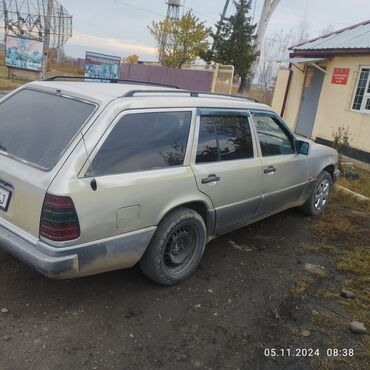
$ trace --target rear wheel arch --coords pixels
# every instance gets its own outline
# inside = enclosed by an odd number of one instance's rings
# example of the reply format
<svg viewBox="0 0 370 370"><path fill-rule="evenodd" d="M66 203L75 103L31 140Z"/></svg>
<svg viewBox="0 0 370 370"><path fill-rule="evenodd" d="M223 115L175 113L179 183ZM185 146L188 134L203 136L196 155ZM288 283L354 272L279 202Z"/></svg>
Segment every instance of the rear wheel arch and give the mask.
<svg viewBox="0 0 370 370"><path fill-rule="evenodd" d="M202 217L199 213L187 207L180 206L171 210L161 221L149 245L139 263L142 271L148 278L162 285L168 286L180 283L190 277L198 266L204 251L205 245L207 241L207 235L206 226Z"/></svg>
<svg viewBox="0 0 370 370"><path fill-rule="evenodd" d="M181 208L188 208L193 210L199 214L202 218L206 226L207 234L209 235L213 233L214 229L215 222L215 218L214 213L206 202L202 200L195 200L193 201L185 202L168 208L161 216L158 224L169 214L175 210Z"/></svg>

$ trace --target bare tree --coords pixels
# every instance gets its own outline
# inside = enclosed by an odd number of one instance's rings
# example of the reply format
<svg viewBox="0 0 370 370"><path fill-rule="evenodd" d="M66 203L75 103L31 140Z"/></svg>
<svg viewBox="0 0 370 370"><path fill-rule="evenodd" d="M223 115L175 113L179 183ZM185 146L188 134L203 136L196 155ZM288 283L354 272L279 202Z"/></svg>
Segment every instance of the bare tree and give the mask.
<svg viewBox="0 0 370 370"><path fill-rule="evenodd" d="M298 25L296 26L294 34L295 40L294 39L294 44L299 44L304 42L308 40L310 36L309 29L310 29L310 25L307 12L305 12Z"/></svg>
<svg viewBox="0 0 370 370"><path fill-rule="evenodd" d="M274 86L278 72L281 66L287 66L289 64L283 61L289 58L289 47L300 43L306 40L309 36L309 23L304 20L287 31L283 30L267 35L263 43L260 56L260 60L256 75L255 81L257 85L257 91L253 91L253 95L262 102L270 104L272 99Z"/></svg>
<svg viewBox="0 0 370 370"><path fill-rule="evenodd" d="M323 28L319 31L319 36L323 36L331 33L336 30L332 24L329 24Z"/></svg>
<svg viewBox="0 0 370 370"><path fill-rule="evenodd" d="M261 50L260 61L256 75L257 91L257 99L265 103L270 104L272 99L274 85L276 80L277 74L283 60L288 57L288 48L293 40L292 35L293 35L292 31L284 33L284 29L279 32L276 32L266 37Z"/></svg>
<svg viewBox="0 0 370 370"><path fill-rule="evenodd" d="M260 59L261 50L267 29L267 27L272 15L280 1L281 0L264 0L264 2L261 14L260 20L257 27L256 33L256 37L254 43L254 52L256 53L257 57L253 64L251 68L250 73L247 84L247 90L249 90L251 86L252 82L257 71Z"/></svg>

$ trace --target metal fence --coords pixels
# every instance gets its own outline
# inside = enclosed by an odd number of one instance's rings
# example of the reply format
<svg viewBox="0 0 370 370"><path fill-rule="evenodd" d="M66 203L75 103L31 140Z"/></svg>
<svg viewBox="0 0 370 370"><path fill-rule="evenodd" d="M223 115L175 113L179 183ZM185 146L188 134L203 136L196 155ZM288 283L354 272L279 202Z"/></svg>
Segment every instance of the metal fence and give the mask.
<svg viewBox="0 0 370 370"><path fill-rule="evenodd" d="M172 85L184 89L208 92L212 90L213 79L214 75L213 71L186 69L179 69L142 64L121 64L121 74L120 78L128 80L140 81L145 82Z"/></svg>

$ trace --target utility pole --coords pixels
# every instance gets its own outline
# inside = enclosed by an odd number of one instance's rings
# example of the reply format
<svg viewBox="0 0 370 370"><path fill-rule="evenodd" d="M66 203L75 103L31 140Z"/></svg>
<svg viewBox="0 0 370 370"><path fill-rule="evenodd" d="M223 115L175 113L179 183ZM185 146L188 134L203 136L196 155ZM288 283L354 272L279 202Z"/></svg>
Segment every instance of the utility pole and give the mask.
<svg viewBox="0 0 370 370"><path fill-rule="evenodd" d="M223 11L221 15L220 23L221 25L226 16L227 11L230 1L231 0L226 0L225 5ZM220 27L217 27L216 33L216 37L219 36L220 31ZM215 40L212 45L211 51L212 53L214 52L215 44Z"/></svg>
<svg viewBox="0 0 370 370"><path fill-rule="evenodd" d="M227 10L230 2L230 0L226 0L225 5L223 11L221 15L221 24L224 19L226 15Z"/></svg>
<svg viewBox="0 0 370 370"><path fill-rule="evenodd" d="M42 67L41 78L44 79L47 77L47 72L48 54L50 42L51 22L51 18L53 10L53 0L48 0L47 7L47 13L45 16L44 24L45 22L44 31L44 35L43 56L43 63Z"/></svg>

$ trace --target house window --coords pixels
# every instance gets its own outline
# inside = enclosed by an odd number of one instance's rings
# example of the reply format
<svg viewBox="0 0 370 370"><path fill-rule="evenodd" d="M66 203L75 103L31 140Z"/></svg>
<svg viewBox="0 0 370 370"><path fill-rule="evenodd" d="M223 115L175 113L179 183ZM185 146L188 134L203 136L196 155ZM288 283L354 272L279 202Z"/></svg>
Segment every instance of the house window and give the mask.
<svg viewBox="0 0 370 370"><path fill-rule="evenodd" d="M359 78L356 91L354 98L352 109L357 111L370 113L370 68L362 68L360 72Z"/></svg>

